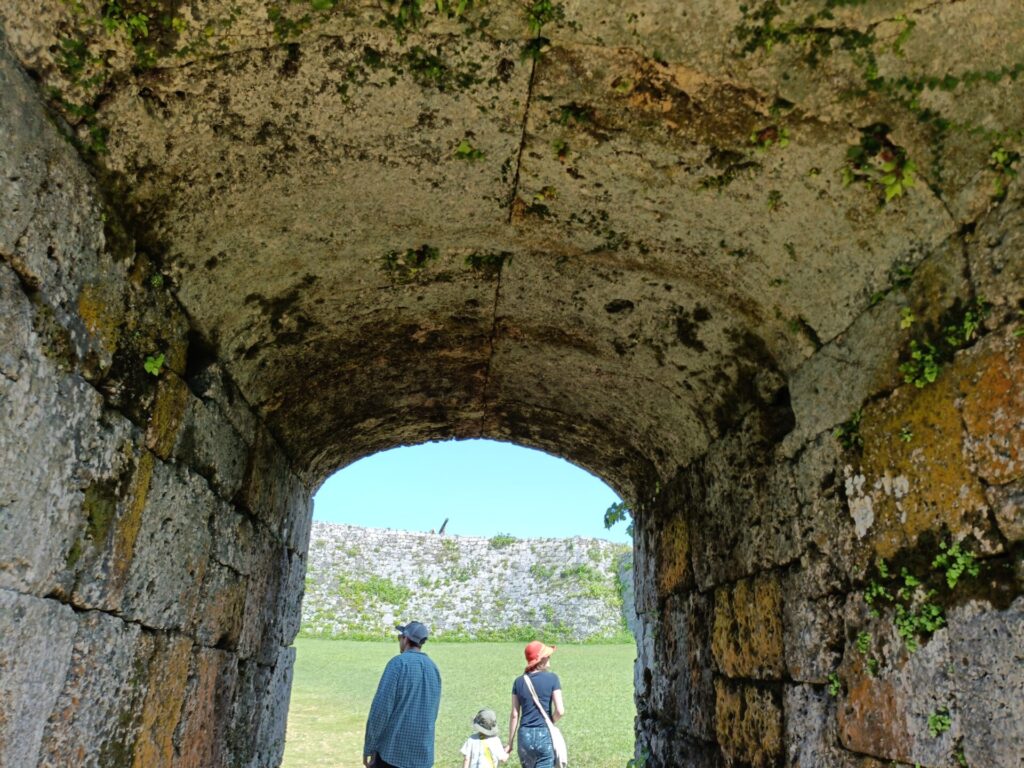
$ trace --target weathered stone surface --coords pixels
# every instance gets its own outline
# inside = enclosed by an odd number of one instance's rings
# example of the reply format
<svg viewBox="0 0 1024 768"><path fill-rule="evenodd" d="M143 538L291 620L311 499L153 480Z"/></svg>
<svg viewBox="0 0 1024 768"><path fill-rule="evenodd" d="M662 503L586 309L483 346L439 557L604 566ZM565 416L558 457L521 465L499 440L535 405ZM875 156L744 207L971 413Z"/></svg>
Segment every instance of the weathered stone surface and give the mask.
<svg viewBox="0 0 1024 768"><path fill-rule="evenodd" d="M139 736L132 751L132 768L170 768L174 761L174 748L172 737L178 724L187 680L192 647L192 639L170 635L161 635L156 637L154 652L149 664L149 677L146 683L147 694L142 707Z"/></svg>
<svg viewBox="0 0 1024 768"><path fill-rule="evenodd" d="M219 502L203 479L179 467L157 461L135 546L135 553L127 576L122 607L124 615L149 627L161 629L190 629L199 602L204 575L207 570L211 545L208 526L211 515L219 509Z"/></svg>
<svg viewBox="0 0 1024 768"><path fill-rule="evenodd" d="M852 325L823 347L795 371L790 384L797 424L786 440L787 448L798 449L810 438L847 420L867 400L889 389L901 379L898 369L902 349L910 338L911 330L901 328L901 311L911 309L918 324L940 325L942 315L957 303L966 303L971 295L971 286L966 278L967 265L960 240L951 239L918 263L901 265L902 270L913 270L913 280L905 278L886 295L876 294L877 304L857 317ZM888 344L879 343L880 338L889 340Z"/></svg>
<svg viewBox="0 0 1024 768"><path fill-rule="evenodd" d="M238 644L238 655L244 659L253 658L263 665L272 665L283 642L283 630L284 618L280 612L283 602L294 598L281 590L289 577L290 558L287 548L272 537L261 527L257 532L254 542L251 564L247 582L243 623Z"/></svg>
<svg viewBox="0 0 1024 768"><path fill-rule="evenodd" d="M808 575L804 572L785 576L782 581L784 638L782 644L785 650L786 671L794 681L824 684L829 673L835 669L841 656L843 633L842 612L844 601L840 595L828 595L819 598L807 596Z"/></svg>
<svg viewBox="0 0 1024 768"><path fill-rule="evenodd" d="M715 681L716 698L715 713L717 739L725 756L727 766L752 766L756 768L767 768L776 764L783 754L783 716L780 697L774 691L745 684L735 684L718 677Z"/></svg>
<svg viewBox="0 0 1024 768"><path fill-rule="evenodd" d="M278 649L271 667L263 666L250 660L239 664L238 679L227 740L230 756L229 765L243 765L253 768L277 768L283 752L293 664L295 653L293 649Z"/></svg>
<svg viewBox="0 0 1024 768"><path fill-rule="evenodd" d="M215 490L226 500L231 500L241 488L247 463L248 447L214 402L207 404L190 394L185 403L183 419L173 450L174 456L208 479Z"/></svg>
<svg viewBox="0 0 1024 768"><path fill-rule="evenodd" d="M284 537L298 515L305 514L309 509L309 492L292 473L288 463L279 446L267 430L261 429L249 455L249 461L239 498L243 505L280 538Z"/></svg>
<svg viewBox="0 0 1024 768"><path fill-rule="evenodd" d="M46 721L64 685L77 626L76 617L70 608L55 601L28 596L0 589L0 668L0 766L35 765Z"/></svg>
<svg viewBox="0 0 1024 768"><path fill-rule="evenodd" d="M963 399L961 408L966 432L965 446L973 462L977 475L989 485L999 485L1024 478L1024 367L1024 341L1009 334L992 334L967 352L958 360L959 390Z"/></svg>
<svg viewBox="0 0 1024 768"><path fill-rule="evenodd" d="M962 369L959 365L941 373L935 383L920 389L910 385L901 387L889 398L866 408L860 430L864 444L859 470L847 469L846 490L858 537L867 537L879 556L890 557L901 548L913 545L922 533L944 526L958 539L971 535L983 541L991 530L985 512L987 505L982 486L963 461L964 440L962 415L956 407L958 374ZM907 433L911 436L909 441L900 436Z"/></svg>
<svg viewBox="0 0 1024 768"><path fill-rule="evenodd" d="M969 765L984 765L996 768L1019 768L1021 761L1021 745L1024 741L1024 605L1024 598L1019 598L1005 611L993 610L990 604L973 602L951 611L949 615L949 647L955 681L960 730L963 738L963 753Z"/></svg>
<svg viewBox="0 0 1024 768"><path fill-rule="evenodd" d="M1024 267L1019 256L1024 248L1024 190L1018 183L1010 186L1007 199L984 217L974 237L968 241L968 254L972 278L978 295L991 302L993 311L987 322L994 328L1009 320L1016 320L1019 328L1021 302L1024 298Z"/></svg>
<svg viewBox="0 0 1024 768"><path fill-rule="evenodd" d="M111 765L131 765L133 749L141 727L143 702L148 694L147 678L155 640L136 626L100 612L88 612L77 616L78 625L67 675L55 707L48 719L42 741L38 765L53 768L77 765L87 768L104 768Z"/></svg>
<svg viewBox="0 0 1024 768"><path fill-rule="evenodd" d="M44 595L57 588L70 589L66 570L74 566L76 541L86 538L76 553L87 547L104 548L108 521L97 519L115 516L114 509L97 510L91 521L87 503L109 487L110 505L117 507L116 489L130 465L134 435L126 420L104 414L102 397L82 379L64 372L41 351L41 340L33 328L34 315L43 309L31 307L16 278L6 265L0 264L0 341L4 349L5 368L0 375L0 456L6 457L0 483L0 586Z"/></svg>
<svg viewBox="0 0 1024 768"><path fill-rule="evenodd" d="M214 561L210 561L206 568L199 600L195 632L195 637L198 644L206 646L233 649L237 647L243 624L246 601L247 579L232 570Z"/></svg>
<svg viewBox="0 0 1024 768"><path fill-rule="evenodd" d="M820 768L824 766L832 767L841 764L838 753L838 741L835 724L835 702L823 688L806 685L786 686L783 697L785 732L785 765L791 768Z"/></svg>
<svg viewBox="0 0 1024 768"><path fill-rule="evenodd" d="M760 570L787 563L799 556L801 548L797 535L796 520L799 510L789 467L783 464L771 466L743 461L739 456L766 451L765 443L741 432L724 439L715 445L708 455L683 473L688 490L684 501L689 512L694 568L698 587L702 589L753 574Z"/></svg>
<svg viewBox="0 0 1024 768"><path fill-rule="evenodd" d="M713 639L712 648L717 668L728 677L780 679L784 671L783 640L783 599L779 578L774 574L742 580L730 587L720 587L715 590Z"/></svg>
<svg viewBox="0 0 1024 768"><path fill-rule="evenodd" d="M174 739L176 757L174 762L175 768L209 768L229 764L225 740L228 723L223 714L230 711L238 676L237 661L233 655L219 650L200 648L193 654L183 708Z"/></svg>
<svg viewBox="0 0 1024 768"><path fill-rule="evenodd" d="M861 596L850 596L846 608L847 636L852 638L865 631L870 639L870 655L880 660L875 673L868 668L867 657L852 641L848 643L839 673L844 688L839 698L838 720L839 734L843 745L852 751L881 758L925 765L944 765L952 762L955 743L964 734L953 670L948 629L936 630L915 652L908 651L888 612L878 619L868 620ZM951 720L949 730L933 735L929 729L929 716L947 710Z"/></svg>
<svg viewBox="0 0 1024 768"><path fill-rule="evenodd" d="M1001 533L1011 542L1016 542L1024 539L1024 483L1020 482L986 488L986 495Z"/></svg>

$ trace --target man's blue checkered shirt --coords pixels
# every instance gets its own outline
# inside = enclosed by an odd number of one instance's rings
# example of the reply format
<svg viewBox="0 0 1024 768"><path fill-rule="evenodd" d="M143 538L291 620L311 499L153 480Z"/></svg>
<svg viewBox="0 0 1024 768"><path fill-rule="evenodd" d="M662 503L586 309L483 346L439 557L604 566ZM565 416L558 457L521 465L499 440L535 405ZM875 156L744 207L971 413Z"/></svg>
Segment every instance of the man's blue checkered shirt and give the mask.
<svg viewBox="0 0 1024 768"><path fill-rule="evenodd" d="M391 659L386 666L379 683L371 708L367 723L363 751L364 756L376 753L386 762L398 768L432 768L434 761L434 732L441 694L441 679L437 667L427 655L413 648Z"/></svg>

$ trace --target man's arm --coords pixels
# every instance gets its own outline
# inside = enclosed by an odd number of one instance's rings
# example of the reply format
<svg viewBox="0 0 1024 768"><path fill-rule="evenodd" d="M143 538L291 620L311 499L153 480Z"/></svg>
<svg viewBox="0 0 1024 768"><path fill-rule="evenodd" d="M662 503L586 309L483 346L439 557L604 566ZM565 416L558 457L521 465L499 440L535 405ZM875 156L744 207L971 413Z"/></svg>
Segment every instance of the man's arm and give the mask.
<svg viewBox="0 0 1024 768"><path fill-rule="evenodd" d="M386 667L379 682L371 707L366 726L363 751L364 765L368 766L373 763L367 759L375 755L380 741L386 730L394 707L397 690L398 676L398 671L392 660Z"/></svg>

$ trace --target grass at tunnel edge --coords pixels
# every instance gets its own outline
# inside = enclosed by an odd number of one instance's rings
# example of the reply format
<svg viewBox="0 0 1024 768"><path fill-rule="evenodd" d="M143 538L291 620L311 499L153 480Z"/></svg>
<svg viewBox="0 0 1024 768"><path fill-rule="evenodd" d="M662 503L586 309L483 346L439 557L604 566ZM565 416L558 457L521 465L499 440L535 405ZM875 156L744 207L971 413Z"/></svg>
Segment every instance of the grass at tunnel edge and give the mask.
<svg viewBox="0 0 1024 768"><path fill-rule="evenodd" d="M397 642L366 642L298 638L295 643L297 652L283 768L359 768L364 724L381 671L389 658L398 652ZM612 645L560 645L551 662L562 682L567 714L560 724L569 746L571 764L580 768L622 768L633 753L633 663L636 648L631 644ZM512 681L523 671L523 643L427 643L425 649L441 670L443 691L435 744L436 768L462 768L459 748L471 731L471 719L480 708L491 707L497 712L502 741L506 740ZM513 755L506 768L519 768L518 758Z"/></svg>

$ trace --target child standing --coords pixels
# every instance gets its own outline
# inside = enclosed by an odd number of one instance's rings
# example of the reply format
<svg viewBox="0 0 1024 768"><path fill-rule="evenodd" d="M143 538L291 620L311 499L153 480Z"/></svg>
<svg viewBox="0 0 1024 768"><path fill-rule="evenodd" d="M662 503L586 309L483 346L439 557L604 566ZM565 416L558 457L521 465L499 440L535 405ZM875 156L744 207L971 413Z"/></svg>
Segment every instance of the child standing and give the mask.
<svg viewBox="0 0 1024 768"><path fill-rule="evenodd" d="M464 757L463 768L494 768L508 759L508 755L502 745L498 735L496 715L494 711L489 709L481 709L473 719L473 725L475 732L465 742L460 750Z"/></svg>

